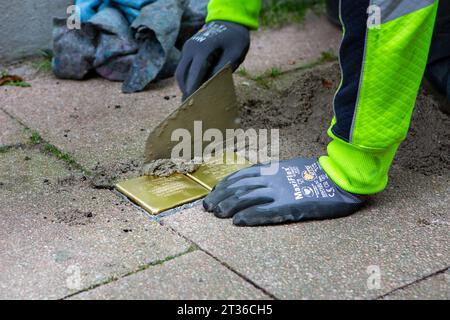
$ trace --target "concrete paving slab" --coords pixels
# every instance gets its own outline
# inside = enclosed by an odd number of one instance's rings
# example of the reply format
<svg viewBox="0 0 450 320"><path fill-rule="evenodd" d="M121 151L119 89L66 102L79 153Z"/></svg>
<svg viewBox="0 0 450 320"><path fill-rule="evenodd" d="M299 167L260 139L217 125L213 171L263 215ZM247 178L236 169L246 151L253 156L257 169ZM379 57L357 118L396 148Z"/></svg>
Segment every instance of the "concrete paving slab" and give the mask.
<svg viewBox="0 0 450 320"><path fill-rule="evenodd" d="M43 138L63 151L70 154L85 168L101 174L115 176L138 170L142 160L146 139L150 131L178 106L181 98L174 80L172 79L160 82L146 92L129 95L122 94L120 84L96 78L86 81L65 81L59 80L50 75L43 75L31 80L32 88L11 88L6 92L0 90L0 98L3 108L21 120L28 126L40 132Z"/></svg>
<svg viewBox="0 0 450 320"><path fill-rule="evenodd" d="M1 210L0 229L0 297L4 299L58 299L92 286L126 274L156 261L185 252L191 245L172 232L151 221L146 214L140 211L110 191L89 189L81 177L65 169L63 164L34 150L13 150L0 155L0 206Z"/></svg>
<svg viewBox="0 0 450 320"><path fill-rule="evenodd" d="M153 85L148 91L127 95L121 93L120 84L97 78L85 81L64 81L56 79L50 74L40 73L31 81L32 88L19 88L11 87L6 91L0 91L0 98L3 108L22 121L29 127L39 132L44 139L57 147L63 152L69 154L86 169L94 173L93 184L98 187L112 187L120 180L141 175L140 170L143 159L146 140L150 132L175 109L179 106L181 97L174 79L165 80ZM238 85L246 80L236 75L235 80Z"/></svg>
<svg viewBox="0 0 450 320"><path fill-rule="evenodd" d="M45 61L44 57L31 57L26 59L26 60L8 63L4 61L0 62L0 69L10 75L15 75L21 77L24 81L28 82L33 79L39 76L44 77L50 75L51 72L47 70L42 70L42 66ZM0 90L7 92L10 86L3 86Z"/></svg>
<svg viewBox="0 0 450 320"><path fill-rule="evenodd" d="M263 29L252 33L252 41L250 50L246 59L242 66L253 76L260 74L271 68L276 67L283 71L294 69L305 63L316 59L320 57L322 52L331 52L337 55L339 46L341 39L341 33L340 29L331 24L324 15L318 16L311 13L306 16L304 23L286 26L278 29Z"/></svg>
<svg viewBox="0 0 450 320"><path fill-rule="evenodd" d="M120 299L143 300L148 299L154 300L165 299L185 299L189 300L204 299L268 299L269 297L229 270L220 263L203 252L197 250L159 265L151 267L145 270L92 290L74 296L71 298L84 300L89 299L101 300Z"/></svg>
<svg viewBox="0 0 450 320"><path fill-rule="evenodd" d="M18 122L14 120L5 113L0 110L0 147L22 144L27 142L28 138L25 133L24 128Z"/></svg>
<svg viewBox="0 0 450 320"><path fill-rule="evenodd" d="M390 187L387 191L372 201L368 207L359 213L344 219L257 228L241 228L233 226L230 220L220 220L207 213L199 206L163 219L164 223L190 239L202 248L277 297L288 299L332 299L375 298L406 284L413 282L450 265L450 250L448 246L449 200L450 180L441 178L430 178L404 171L394 172ZM377 269L381 273L378 279ZM408 189L413 184L414 190Z"/></svg>
<svg viewBox="0 0 450 320"><path fill-rule="evenodd" d="M0 154L0 192L2 192L2 200L4 196L17 197L24 199L41 191L51 183L51 181L56 181L60 178L70 177L71 173L67 168L63 162L51 157L45 155L34 149L27 147L12 149L6 152Z"/></svg>
<svg viewBox="0 0 450 320"><path fill-rule="evenodd" d="M141 165L145 143L148 133L179 105L181 97L174 79L169 79L152 85L149 90L141 93L126 95L121 93L121 84L96 78L85 81L70 81L57 79L49 73L35 73L26 79L33 87L21 88L10 87L6 90L0 90L0 99L4 109L22 121L29 127L40 132L44 139L57 147L64 152L72 155L79 164L96 174L95 184L101 187L114 185L118 178L126 178L137 175ZM341 32L329 24L324 17L308 16L304 25L286 27L279 30L262 30L254 34L253 46L245 66L251 72L258 73L275 66L285 69L294 68L299 64L319 56L321 52L337 48ZM14 65L14 70L20 69L22 65ZM22 67L28 71L28 64L24 63Z"/></svg>
<svg viewBox="0 0 450 320"><path fill-rule="evenodd" d="M418 282L404 288L396 291L388 295L383 299L390 300L450 300L450 272L447 271Z"/></svg>

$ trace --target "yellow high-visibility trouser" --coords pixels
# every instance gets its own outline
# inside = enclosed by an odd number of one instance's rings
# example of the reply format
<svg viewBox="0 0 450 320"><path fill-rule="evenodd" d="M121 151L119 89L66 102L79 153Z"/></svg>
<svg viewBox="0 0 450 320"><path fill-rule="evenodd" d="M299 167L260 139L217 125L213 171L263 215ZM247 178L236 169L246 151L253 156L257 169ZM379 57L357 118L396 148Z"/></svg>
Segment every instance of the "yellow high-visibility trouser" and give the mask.
<svg viewBox="0 0 450 320"><path fill-rule="evenodd" d="M340 17L344 32L339 55L342 74L342 80L334 99L334 116L328 133L333 140L328 147L328 155L320 157L320 164L337 185L347 191L358 194L373 194L381 191L386 187L390 166L400 143L406 138L416 98L425 69L432 37L439 0L340 0ZM252 28L258 27L258 17L261 6L261 0L210 0L207 21L222 20L240 23Z"/></svg>

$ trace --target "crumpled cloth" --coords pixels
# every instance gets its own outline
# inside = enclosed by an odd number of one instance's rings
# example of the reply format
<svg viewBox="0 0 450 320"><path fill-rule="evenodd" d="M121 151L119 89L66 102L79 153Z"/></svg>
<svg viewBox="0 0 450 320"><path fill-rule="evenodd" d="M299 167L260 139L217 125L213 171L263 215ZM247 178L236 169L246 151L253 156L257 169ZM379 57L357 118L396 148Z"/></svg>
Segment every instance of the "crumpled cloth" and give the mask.
<svg viewBox="0 0 450 320"><path fill-rule="evenodd" d="M172 76L180 59L180 49L185 40L197 32L203 25L207 11L208 0L77 0L75 3L80 11L81 29L69 29L67 25L67 18L55 18L53 33L53 72L59 78L81 80L94 72L110 81L123 81L122 90L125 94L145 90L152 81Z"/></svg>

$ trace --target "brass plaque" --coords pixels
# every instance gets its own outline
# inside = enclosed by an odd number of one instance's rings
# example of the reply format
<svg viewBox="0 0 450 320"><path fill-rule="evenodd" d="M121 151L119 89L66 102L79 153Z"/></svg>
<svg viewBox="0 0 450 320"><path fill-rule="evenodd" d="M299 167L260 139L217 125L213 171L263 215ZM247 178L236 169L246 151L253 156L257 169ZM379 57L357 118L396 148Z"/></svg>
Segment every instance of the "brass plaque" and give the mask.
<svg viewBox="0 0 450 320"><path fill-rule="evenodd" d="M203 164L198 170L193 173L186 175L196 181L210 191L223 179L227 176L231 174L244 168L250 167L252 164L246 160L242 157L235 153L232 156L233 161L231 163L227 163L227 154L225 153L221 156L215 157L210 159L207 163Z"/></svg>
<svg viewBox="0 0 450 320"><path fill-rule="evenodd" d="M169 209L200 199L208 194L208 190L203 187L182 174L176 174L169 177L153 177L145 176L125 181L117 184L116 188L134 202L150 213L155 215Z"/></svg>

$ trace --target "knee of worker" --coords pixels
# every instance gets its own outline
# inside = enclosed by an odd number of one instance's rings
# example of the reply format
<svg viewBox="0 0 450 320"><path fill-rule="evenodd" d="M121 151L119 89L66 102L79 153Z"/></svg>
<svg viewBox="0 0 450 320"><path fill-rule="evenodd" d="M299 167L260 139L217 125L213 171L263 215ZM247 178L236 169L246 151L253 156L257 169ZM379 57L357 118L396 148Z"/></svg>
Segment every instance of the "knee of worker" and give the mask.
<svg viewBox="0 0 450 320"><path fill-rule="evenodd" d="M320 163L324 170L337 185L346 191L357 194L366 195L374 194L384 190L388 182L388 173L399 144L393 145L385 149L365 149L336 138L327 146L328 155L320 158Z"/></svg>

